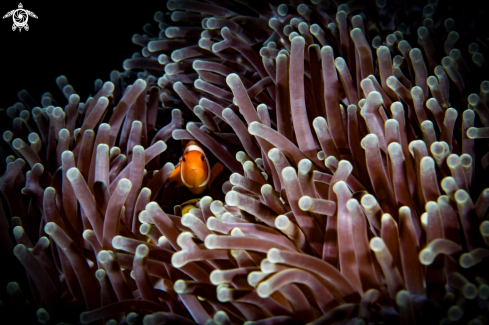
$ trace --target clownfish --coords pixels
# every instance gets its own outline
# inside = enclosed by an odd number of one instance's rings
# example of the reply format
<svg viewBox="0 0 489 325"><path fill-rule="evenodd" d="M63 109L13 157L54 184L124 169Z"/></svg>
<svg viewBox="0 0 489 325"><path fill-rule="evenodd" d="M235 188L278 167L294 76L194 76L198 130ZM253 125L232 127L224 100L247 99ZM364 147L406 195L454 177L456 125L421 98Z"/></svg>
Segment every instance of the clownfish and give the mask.
<svg viewBox="0 0 489 325"><path fill-rule="evenodd" d="M183 154L174 170L170 175L168 179L169 183L175 182L177 187L186 186L192 194L199 194L203 192L221 172L224 168L222 164L218 162L212 169L204 151L200 145L195 141L189 141L186 145Z"/></svg>

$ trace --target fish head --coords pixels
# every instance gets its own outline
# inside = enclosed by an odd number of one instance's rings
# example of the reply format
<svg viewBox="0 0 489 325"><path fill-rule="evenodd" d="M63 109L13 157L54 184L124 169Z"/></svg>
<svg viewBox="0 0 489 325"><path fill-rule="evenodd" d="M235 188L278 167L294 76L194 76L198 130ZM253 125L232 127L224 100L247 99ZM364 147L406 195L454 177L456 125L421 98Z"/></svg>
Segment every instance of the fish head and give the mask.
<svg viewBox="0 0 489 325"><path fill-rule="evenodd" d="M184 185L190 188L195 188L202 187L206 186L209 180L210 176L210 166L204 151L200 147L193 145L187 147L184 153L180 162L181 166L181 175L182 181Z"/></svg>

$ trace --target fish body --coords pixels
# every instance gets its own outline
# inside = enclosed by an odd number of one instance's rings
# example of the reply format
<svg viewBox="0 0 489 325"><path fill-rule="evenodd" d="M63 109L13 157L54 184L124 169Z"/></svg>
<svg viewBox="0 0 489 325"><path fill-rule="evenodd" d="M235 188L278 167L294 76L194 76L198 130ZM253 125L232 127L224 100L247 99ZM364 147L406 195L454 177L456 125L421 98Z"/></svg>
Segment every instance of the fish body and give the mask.
<svg viewBox="0 0 489 325"><path fill-rule="evenodd" d="M176 182L176 187L185 186L194 194L200 194L210 185L215 178L223 169L222 164L218 163L211 169L210 164L202 147L195 141L189 141L186 145L182 156L179 162L169 177L169 183Z"/></svg>

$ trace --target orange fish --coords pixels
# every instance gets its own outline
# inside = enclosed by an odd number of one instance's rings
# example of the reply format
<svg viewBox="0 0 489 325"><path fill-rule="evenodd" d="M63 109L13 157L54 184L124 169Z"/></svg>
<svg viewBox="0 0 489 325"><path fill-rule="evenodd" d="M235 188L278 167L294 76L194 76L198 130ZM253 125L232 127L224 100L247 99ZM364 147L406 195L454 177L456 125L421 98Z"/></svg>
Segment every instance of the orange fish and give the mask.
<svg viewBox="0 0 489 325"><path fill-rule="evenodd" d="M200 144L195 141L189 141L186 145L182 156L179 162L169 177L169 183L176 182L176 187L185 186L194 194L199 194L203 192L222 171L224 168L222 164L218 162L212 169L204 151L200 145Z"/></svg>

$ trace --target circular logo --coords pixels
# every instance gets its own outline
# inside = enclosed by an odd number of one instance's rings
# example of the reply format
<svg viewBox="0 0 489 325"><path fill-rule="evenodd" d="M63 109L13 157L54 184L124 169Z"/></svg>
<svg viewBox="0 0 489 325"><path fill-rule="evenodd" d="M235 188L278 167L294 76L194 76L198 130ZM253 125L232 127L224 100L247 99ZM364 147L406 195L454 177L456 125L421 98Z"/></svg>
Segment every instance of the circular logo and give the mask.
<svg viewBox="0 0 489 325"><path fill-rule="evenodd" d="M23 27L27 24L28 16L24 9L17 9L13 16L13 20L17 27Z"/></svg>

